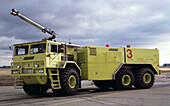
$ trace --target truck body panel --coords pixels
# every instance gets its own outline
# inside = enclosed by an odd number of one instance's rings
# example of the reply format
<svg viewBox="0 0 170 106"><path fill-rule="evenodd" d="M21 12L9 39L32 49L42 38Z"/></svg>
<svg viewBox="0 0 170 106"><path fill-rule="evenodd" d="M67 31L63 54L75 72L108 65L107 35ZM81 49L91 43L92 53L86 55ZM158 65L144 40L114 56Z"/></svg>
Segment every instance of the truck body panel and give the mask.
<svg viewBox="0 0 170 106"><path fill-rule="evenodd" d="M159 53L158 49L150 49L134 48L126 48L126 63L139 63L143 64L141 63L146 64L144 63L150 64L154 67L157 72L159 73Z"/></svg>
<svg viewBox="0 0 170 106"><path fill-rule="evenodd" d="M121 48L115 47L101 47L88 46L84 47L78 48L78 63L82 71L82 79L85 80L112 80L113 78L113 74L119 67L122 64L130 63L135 64L151 64L156 70L159 74L159 53L157 49L148 49L130 48L125 48L119 47Z"/></svg>

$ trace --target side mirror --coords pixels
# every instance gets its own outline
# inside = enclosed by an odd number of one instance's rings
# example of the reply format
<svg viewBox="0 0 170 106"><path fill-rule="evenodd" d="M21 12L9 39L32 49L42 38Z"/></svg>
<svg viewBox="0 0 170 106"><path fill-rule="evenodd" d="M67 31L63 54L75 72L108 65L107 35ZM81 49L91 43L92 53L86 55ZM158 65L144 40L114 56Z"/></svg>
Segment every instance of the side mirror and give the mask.
<svg viewBox="0 0 170 106"><path fill-rule="evenodd" d="M12 49L12 45L9 45L9 48Z"/></svg>

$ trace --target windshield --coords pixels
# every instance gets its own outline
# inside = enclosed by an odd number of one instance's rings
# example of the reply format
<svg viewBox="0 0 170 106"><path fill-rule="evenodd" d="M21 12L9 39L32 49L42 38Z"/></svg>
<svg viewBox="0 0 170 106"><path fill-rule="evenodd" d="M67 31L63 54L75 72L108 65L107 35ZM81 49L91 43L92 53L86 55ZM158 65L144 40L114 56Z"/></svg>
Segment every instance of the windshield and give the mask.
<svg viewBox="0 0 170 106"><path fill-rule="evenodd" d="M44 43L42 44L37 44L31 45L30 54L40 53L44 53L46 49L46 44Z"/></svg>
<svg viewBox="0 0 170 106"><path fill-rule="evenodd" d="M15 47L15 51L14 55L24 55L28 54L28 45L26 46L21 46Z"/></svg>

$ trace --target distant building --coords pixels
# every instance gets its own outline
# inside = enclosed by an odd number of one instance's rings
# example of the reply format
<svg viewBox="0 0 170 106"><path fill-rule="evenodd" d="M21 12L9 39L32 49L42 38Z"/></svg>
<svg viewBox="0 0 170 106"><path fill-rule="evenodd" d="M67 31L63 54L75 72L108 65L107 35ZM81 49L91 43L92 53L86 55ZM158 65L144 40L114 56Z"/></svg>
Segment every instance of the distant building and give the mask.
<svg viewBox="0 0 170 106"><path fill-rule="evenodd" d="M9 66L1 66L0 68L12 68Z"/></svg>
<svg viewBox="0 0 170 106"><path fill-rule="evenodd" d="M163 64L163 66L160 66L159 69L160 70L163 72L167 72L166 71L170 72L170 64L166 63L167 64Z"/></svg>
<svg viewBox="0 0 170 106"><path fill-rule="evenodd" d="M170 67L170 64L166 64L168 63L162 65L164 66L161 67Z"/></svg>

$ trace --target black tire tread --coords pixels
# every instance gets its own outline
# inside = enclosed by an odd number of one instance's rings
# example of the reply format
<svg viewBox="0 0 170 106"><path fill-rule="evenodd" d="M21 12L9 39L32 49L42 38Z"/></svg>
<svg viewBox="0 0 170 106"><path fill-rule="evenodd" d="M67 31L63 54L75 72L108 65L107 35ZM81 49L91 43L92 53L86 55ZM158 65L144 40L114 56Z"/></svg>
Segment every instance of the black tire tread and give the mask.
<svg viewBox="0 0 170 106"><path fill-rule="evenodd" d="M150 68L141 68L143 69L139 69L137 73L136 71L135 78L134 86L137 88L142 89L146 89L152 87L154 83L155 79L155 78L154 74ZM147 84L144 83L143 79L143 75L148 72L149 74L150 72L151 78L152 76L151 83Z"/></svg>
<svg viewBox="0 0 170 106"><path fill-rule="evenodd" d="M23 88L23 89L25 92L26 93L29 95L43 95L47 92L48 88L48 86L46 85L28 85L24 83Z"/></svg>
<svg viewBox="0 0 170 106"><path fill-rule="evenodd" d="M73 95L77 94L77 92L79 85L79 76L76 71L72 68L67 68L63 70L60 70L60 79L61 89L57 90L53 89L53 91L55 94L63 96L64 95ZM68 81L69 76L71 75L74 74L77 79L76 87L74 88L69 88Z"/></svg>
<svg viewBox="0 0 170 106"><path fill-rule="evenodd" d="M125 89L132 89L132 87L134 80L134 76L132 72L132 71L129 70L125 68L121 69L116 75L116 79L113 84L113 88L116 90ZM128 86L124 86L122 83L122 79L123 75L126 75L124 74L129 74L131 77L131 82Z"/></svg>

